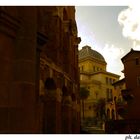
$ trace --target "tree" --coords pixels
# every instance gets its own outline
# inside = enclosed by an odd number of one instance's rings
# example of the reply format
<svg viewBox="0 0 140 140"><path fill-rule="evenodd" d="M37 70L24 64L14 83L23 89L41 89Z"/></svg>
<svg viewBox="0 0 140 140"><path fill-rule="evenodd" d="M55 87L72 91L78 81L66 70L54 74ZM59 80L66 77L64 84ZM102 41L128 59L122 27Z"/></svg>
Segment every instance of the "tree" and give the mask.
<svg viewBox="0 0 140 140"><path fill-rule="evenodd" d="M84 87L80 87L80 98L82 102L82 107L83 119L84 121L84 100L87 99L90 93L88 89Z"/></svg>
<svg viewBox="0 0 140 140"><path fill-rule="evenodd" d="M97 117L101 119L102 120L106 118L104 118L105 116L105 105L106 103L104 98L100 98L96 104L95 104L94 108L98 115Z"/></svg>

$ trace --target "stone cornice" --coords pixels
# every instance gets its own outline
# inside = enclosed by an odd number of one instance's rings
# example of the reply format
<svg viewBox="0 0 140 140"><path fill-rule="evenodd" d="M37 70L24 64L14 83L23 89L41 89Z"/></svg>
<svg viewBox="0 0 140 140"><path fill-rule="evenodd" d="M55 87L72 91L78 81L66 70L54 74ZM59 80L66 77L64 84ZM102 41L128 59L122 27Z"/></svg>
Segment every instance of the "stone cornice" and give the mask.
<svg viewBox="0 0 140 140"><path fill-rule="evenodd" d="M38 45L38 49L40 49L39 45L40 46L42 46L45 45L47 41L47 37L42 33L41 32L37 32L37 43L39 46Z"/></svg>
<svg viewBox="0 0 140 140"><path fill-rule="evenodd" d="M64 21L63 22L64 32L69 32L70 26L70 21L68 20Z"/></svg>
<svg viewBox="0 0 140 140"><path fill-rule="evenodd" d="M16 36L16 32L20 26L20 22L17 18L13 17L4 11L0 9L0 31L12 37L15 37Z"/></svg>
<svg viewBox="0 0 140 140"><path fill-rule="evenodd" d="M78 31L77 30L76 22L72 20L70 20L70 27L71 33L73 36L77 36Z"/></svg>

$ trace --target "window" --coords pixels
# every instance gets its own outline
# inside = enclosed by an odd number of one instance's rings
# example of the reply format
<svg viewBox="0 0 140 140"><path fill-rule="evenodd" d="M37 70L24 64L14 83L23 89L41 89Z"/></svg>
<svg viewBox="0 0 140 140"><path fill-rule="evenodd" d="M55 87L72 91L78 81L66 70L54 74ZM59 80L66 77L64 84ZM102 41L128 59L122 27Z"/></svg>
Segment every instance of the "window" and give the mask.
<svg viewBox="0 0 140 140"><path fill-rule="evenodd" d="M116 97L117 99L116 95L114 98L114 102L116 102Z"/></svg>
<svg viewBox="0 0 140 140"><path fill-rule="evenodd" d="M107 101L113 101L113 96L112 89L107 88L106 91L107 97Z"/></svg>
<svg viewBox="0 0 140 140"><path fill-rule="evenodd" d="M107 101L109 98L109 88L106 89Z"/></svg>
<svg viewBox="0 0 140 140"><path fill-rule="evenodd" d="M84 71L84 66L82 66L81 69L81 71Z"/></svg>
<svg viewBox="0 0 140 140"><path fill-rule="evenodd" d="M115 79L113 79L113 83L115 83Z"/></svg>
<svg viewBox="0 0 140 140"><path fill-rule="evenodd" d="M98 99L98 91L95 92L96 99Z"/></svg>
<svg viewBox="0 0 140 140"><path fill-rule="evenodd" d="M109 88L108 89L107 87L106 92L109 93Z"/></svg>
<svg viewBox="0 0 140 140"><path fill-rule="evenodd" d="M94 65L93 68L94 73L96 70Z"/></svg>
<svg viewBox="0 0 140 140"><path fill-rule="evenodd" d="M110 89L110 93L112 93L112 89Z"/></svg>
<svg viewBox="0 0 140 140"><path fill-rule="evenodd" d="M108 77L106 77L106 84L108 84Z"/></svg>
<svg viewBox="0 0 140 140"><path fill-rule="evenodd" d="M109 78L109 83L112 84L112 80L113 79Z"/></svg>
<svg viewBox="0 0 140 140"><path fill-rule="evenodd" d="M81 70L79 66L79 72Z"/></svg>
<svg viewBox="0 0 140 140"><path fill-rule="evenodd" d="M112 89L110 89L109 98L112 102L113 100L113 96Z"/></svg>
<svg viewBox="0 0 140 140"><path fill-rule="evenodd" d="M91 108L93 107L89 106L89 110L93 109Z"/></svg>

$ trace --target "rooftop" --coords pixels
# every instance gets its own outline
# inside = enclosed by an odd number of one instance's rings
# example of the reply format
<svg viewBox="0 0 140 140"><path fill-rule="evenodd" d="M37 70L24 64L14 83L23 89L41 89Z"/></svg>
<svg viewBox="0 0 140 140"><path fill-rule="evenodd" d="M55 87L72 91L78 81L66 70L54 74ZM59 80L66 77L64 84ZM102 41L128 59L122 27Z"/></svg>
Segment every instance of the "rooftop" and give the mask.
<svg viewBox="0 0 140 140"><path fill-rule="evenodd" d="M90 57L95 59L106 63L104 57L98 52L92 49L91 48L91 47L87 45L83 47L82 48L79 52L79 59L83 59L84 58Z"/></svg>

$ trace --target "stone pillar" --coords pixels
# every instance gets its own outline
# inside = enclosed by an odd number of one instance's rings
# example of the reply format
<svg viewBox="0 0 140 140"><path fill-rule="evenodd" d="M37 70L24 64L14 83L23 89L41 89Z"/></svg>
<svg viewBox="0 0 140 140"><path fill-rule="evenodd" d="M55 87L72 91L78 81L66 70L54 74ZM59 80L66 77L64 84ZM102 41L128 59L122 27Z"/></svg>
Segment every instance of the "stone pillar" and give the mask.
<svg viewBox="0 0 140 140"><path fill-rule="evenodd" d="M10 132L9 123L9 111L11 107L9 103L9 96L11 92L10 90L12 79L12 70L13 64L12 66L13 56L13 40L7 36L1 33L0 34L0 67L1 65L0 72L0 104L0 133L8 133Z"/></svg>
<svg viewBox="0 0 140 140"><path fill-rule="evenodd" d="M21 103L16 99L20 96L15 90L14 96L11 89L13 81L13 68L14 62L13 64L14 58L14 51L17 32L20 26L20 22L17 16L17 11L18 11L16 7L12 7L11 9L8 7L0 7L0 63L1 67L0 72L0 114L0 133L11 133L13 132L13 128L16 129L19 124L19 123L12 124L14 123L10 120L13 120L13 118L17 118L18 121L21 118L16 117L17 113L21 110L16 106Z"/></svg>
<svg viewBox="0 0 140 140"><path fill-rule="evenodd" d="M75 134L77 133L77 114L76 105L76 101L73 101L72 104L72 133Z"/></svg>
<svg viewBox="0 0 140 140"><path fill-rule="evenodd" d="M80 103L77 103L76 106L76 117L77 115L76 120L77 124L76 129L76 133L80 133L80 128L81 120L80 107Z"/></svg>
<svg viewBox="0 0 140 140"><path fill-rule="evenodd" d="M43 127L43 108L44 104L43 103L42 98L45 94L45 89L43 80L45 77L41 75L44 75L44 69L45 65L42 66L41 61L41 53L43 48L47 41L47 39L45 35L40 32L37 32L37 41L36 56L36 112L35 117L36 115L36 121L37 131L38 133L42 133Z"/></svg>
<svg viewBox="0 0 140 140"><path fill-rule="evenodd" d="M35 72L36 64L36 47L37 43L36 22L36 7L19 7L18 10L19 18L21 22L21 25L18 31L15 42L14 51L13 72L13 80L11 86L11 92L9 98L10 105L14 108L10 109L9 118L10 132L13 133L37 133L36 119L35 115L36 109L36 105L35 98L36 100L35 83L35 76L36 70Z"/></svg>
<svg viewBox="0 0 140 140"><path fill-rule="evenodd" d="M47 88L46 93L44 100L44 133L53 134L57 134L61 133L61 120L60 122L61 116L61 99L59 93L60 95L59 89L50 90L50 89L48 90Z"/></svg>
<svg viewBox="0 0 140 140"><path fill-rule="evenodd" d="M65 134L71 134L72 132L72 109L71 102L72 104L71 96L69 95L65 96L63 96L62 103L62 133Z"/></svg>

